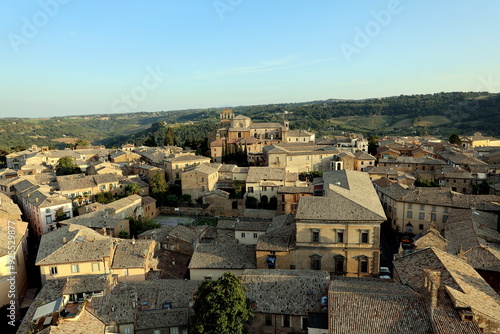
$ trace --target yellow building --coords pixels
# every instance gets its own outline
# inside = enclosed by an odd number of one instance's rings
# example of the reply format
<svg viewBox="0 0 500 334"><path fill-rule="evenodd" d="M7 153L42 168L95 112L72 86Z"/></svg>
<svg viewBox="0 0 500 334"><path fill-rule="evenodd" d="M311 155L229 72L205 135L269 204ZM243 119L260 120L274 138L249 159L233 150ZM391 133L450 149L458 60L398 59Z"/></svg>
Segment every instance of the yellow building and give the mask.
<svg viewBox="0 0 500 334"><path fill-rule="evenodd" d="M369 178L368 174L356 171L341 170L325 172L323 176L324 182L324 197L300 197L296 218L296 241L294 255L294 265L298 269L326 270L336 275L359 276L368 276L378 273L379 269L380 247L380 225L386 218L382 206Z"/></svg>
<svg viewBox="0 0 500 334"><path fill-rule="evenodd" d="M85 226L71 224L44 235L41 240L35 264L40 267L42 285L48 280L84 275L112 273L117 275L119 280L143 280L148 271L156 269L156 260L152 260L155 244L155 240L147 240L138 242L133 239L118 239L103 235Z"/></svg>

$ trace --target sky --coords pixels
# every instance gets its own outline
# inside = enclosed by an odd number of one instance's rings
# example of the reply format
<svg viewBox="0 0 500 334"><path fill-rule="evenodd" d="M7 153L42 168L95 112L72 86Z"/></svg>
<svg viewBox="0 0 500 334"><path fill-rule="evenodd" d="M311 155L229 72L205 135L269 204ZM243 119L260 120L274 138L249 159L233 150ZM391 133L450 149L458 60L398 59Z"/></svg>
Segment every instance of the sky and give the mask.
<svg viewBox="0 0 500 334"><path fill-rule="evenodd" d="M460 91L479 91L500 92L500 18L500 1L430 0L317 0L313 1L255 0L153 0L145 1L85 0L2 0L0 16L0 117L42 117L168 110L308 101L330 99L359 99L400 95Z"/></svg>

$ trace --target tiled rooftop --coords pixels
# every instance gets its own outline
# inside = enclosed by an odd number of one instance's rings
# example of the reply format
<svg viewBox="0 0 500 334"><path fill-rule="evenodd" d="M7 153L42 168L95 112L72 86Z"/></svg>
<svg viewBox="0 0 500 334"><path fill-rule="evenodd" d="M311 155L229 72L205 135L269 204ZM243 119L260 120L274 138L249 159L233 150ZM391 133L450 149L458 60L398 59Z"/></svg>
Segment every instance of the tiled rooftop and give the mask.
<svg viewBox="0 0 500 334"><path fill-rule="evenodd" d="M360 278L334 277L331 282L328 301L329 321L329 333L334 334L362 333L371 334L384 334L388 333L395 334L399 333L404 334L408 333L423 334L434 333L431 321L424 298L410 288L397 283L391 280L383 280L376 278Z"/></svg>
<svg viewBox="0 0 500 334"><path fill-rule="evenodd" d="M242 283L247 289L247 296L256 306L254 312L277 314L302 315L307 315L307 312L320 311L321 307L320 303L321 297L327 295L329 279L329 274L325 271L299 270L291 270L277 269L273 270L263 269L246 269L242 276Z"/></svg>

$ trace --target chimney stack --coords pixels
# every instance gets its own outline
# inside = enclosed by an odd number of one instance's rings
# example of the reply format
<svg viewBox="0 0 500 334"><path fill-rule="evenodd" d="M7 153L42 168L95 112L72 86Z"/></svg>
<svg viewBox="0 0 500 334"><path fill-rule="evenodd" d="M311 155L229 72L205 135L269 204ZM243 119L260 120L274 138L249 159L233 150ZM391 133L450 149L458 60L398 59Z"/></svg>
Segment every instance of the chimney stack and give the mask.
<svg viewBox="0 0 500 334"><path fill-rule="evenodd" d="M426 289L430 303L431 309L435 309L437 306L439 290L440 286L441 276L441 272L428 269L424 269L424 288Z"/></svg>

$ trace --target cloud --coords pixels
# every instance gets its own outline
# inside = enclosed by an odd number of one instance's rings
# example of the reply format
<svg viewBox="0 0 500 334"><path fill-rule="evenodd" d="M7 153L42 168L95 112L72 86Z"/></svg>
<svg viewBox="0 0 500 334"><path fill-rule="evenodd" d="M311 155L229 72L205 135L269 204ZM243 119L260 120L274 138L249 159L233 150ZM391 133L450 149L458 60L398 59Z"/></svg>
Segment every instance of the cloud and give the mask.
<svg viewBox="0 0 500 334"><path fill-rule="evenodd" d="M193 79L198 80L204 80L227 76L233 76L250 74L263 72L276 71L286 69L302 67L317 64L322 62L334 60L334 58L313 59L311 60L299 62L297 56L290 56L285 58L273 60L266 60L260 61L260 63L256 65L236 67L224 69L205 71L198 71L193 74Z"/></svg>

